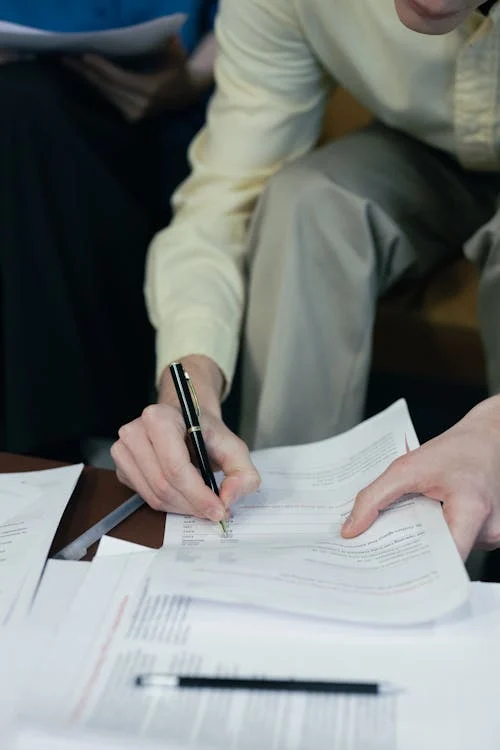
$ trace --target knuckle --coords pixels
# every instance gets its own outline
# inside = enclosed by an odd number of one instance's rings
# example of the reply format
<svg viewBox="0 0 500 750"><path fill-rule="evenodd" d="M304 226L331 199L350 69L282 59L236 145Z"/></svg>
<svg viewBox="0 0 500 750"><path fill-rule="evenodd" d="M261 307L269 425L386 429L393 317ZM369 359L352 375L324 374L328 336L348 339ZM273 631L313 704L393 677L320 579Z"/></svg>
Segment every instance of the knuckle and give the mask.
<svg viewBox="0 0 500 750"><path fill-rule="evenodd" d="M117 466L123 471L124 467L127 462L127 450L123 441L118 440L111 446L110 453L112 458Z"/></svg>
<svg viewBox="0 0 500 750"><path fill-rule="evenodd" d="M120 483L128 486L128 480L126 476L122 471L118 470L117 469L116 474L117 478Z"/></svg>
<svg viewBox="0 0 500 750"><path fill-rule="evenodd" d="M171 490L170 485L166 477L162 475L156 477L152 483L152 488L155 495L162 501L166 501L170 494Z"/></svg>
<svg viewBox="0 0 500 750"><path fill-rule="evenodd" d="M410 468L414 462L414 455L411 453L407 453L402 455L397 458L390 464L386 470L387 471L394 468L398 470L403 471L410 469Z"/></svg>
<svg viewBox="0 0 500 750"><path fill-rule="evenodd" d="M118 431L118 435L120 439L125 443L130 440L134 433L134 427L133 423L128 423L121 426Z"/></svg>
<svg viewBox="0 0 500 750"><path fill-rule="evenodd" d="M371 505L370 496L369 490L365 489L357 493L354 499L353 507L360 511L363 511L363 509Z"/></svg>
<svg viewBox="0 0 500 750"><path fill-rule="evenodd" d="M153 510L158 511L163 511L164 509L164 503L155 496L151 497L145 498L148 504Z"/></svg>
<svg viewBox="0 0 500 750"><path fill-rule="evenodd" d="M150 404L143 409L141 417L146 424L151 424L156 422L158 418L158 414L159 410L158 405L154 404Z"/></svg>
<svg viewBox="0 0 500 750"><path fill-rule="evenodd" d="M259 472L253 466L248 472L248 485L250 490L257 490L261 483L261 478Z"/></svg>
<svg viewBox="0 0 500 750"><path fill-rule="evenodd" d="M355 498L356 503L366 504L370 502L375 497L376 491L374 488L374 483L372 483L359 490L356 495Z"/></svg>
<svg viewBox="0 0 500 750"><path fill-rule="evenodd" d="M254 481L258 487L259 484L260 486L261 480L261 476L258 470L252 465L251 473Z"/></svg>
<svg viewBox="0 0 500 750"><path fill-rule="evenodd" d="M169 467L168 478L173 485L176 486L181 483L185 480L186 473L189 467L186 463L176 462L178 463L174 463Z"/></svg>
<svg viewBox="0 0 500 750"><path fill-rule="evenodd" d="M217 448L223 462L230 460L235 461L242 467L246 469L246 465L249 460L249 451L245 442L239 437L229 431L221 421L210 426L207 430L207 439ZM218 427L222 428L220 431Z"/></svg>
<svg viewBox="0 0 500 750"><path fill-rule="evenodd" d="M245 457L249 455L249 450L246 443L240 437L235 435L233 439L233 448L235 452L243 454Z"/></svg>
<svg viewBox="0 0 500 750"><path fill-rule="evenodd" d="M495 550L500 548L500 527L493 530L488 530L483 536L484 543L481 545L488 550Z"/></svg>

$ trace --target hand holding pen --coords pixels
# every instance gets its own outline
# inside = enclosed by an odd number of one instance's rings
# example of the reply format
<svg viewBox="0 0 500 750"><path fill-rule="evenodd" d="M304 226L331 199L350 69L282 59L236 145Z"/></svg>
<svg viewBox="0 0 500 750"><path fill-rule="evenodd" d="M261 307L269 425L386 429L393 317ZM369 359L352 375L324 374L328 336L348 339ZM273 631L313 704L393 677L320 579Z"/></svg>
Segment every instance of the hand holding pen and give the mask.
<svg viewBox="0 0 500 750"><path fill-rule="evenodd" d="M180 362L172 362L169 367L181 408L186 427L187 439L190 444L195 463L207 487L211 489L213 493L219 497L219 490L210 463L199 420L200 416L200 409L196 392L188 374ZM223 532L226 533L226 518L219 521Z"/></svg>
<svg viewBox="0 0 500 750"><path fill-rule="evenodd" d="M151 507L158 510L191 515L219 522L227 517L226 509L240 497L256 490L261 479L251 461L247 447L221 420L219 398L221 383L220 372L214 363L204 356L187 357L183 362L196 386L200 400L201 414L199 421L210 465L223 472L224 478L220 487L220 498L208 487L188 450L188 434L170 369L166 367L161 380L160 403L147 407L139 418L121 428L118 441L113 445L112 454L117 466L118 479L141 495Z"/></svg>

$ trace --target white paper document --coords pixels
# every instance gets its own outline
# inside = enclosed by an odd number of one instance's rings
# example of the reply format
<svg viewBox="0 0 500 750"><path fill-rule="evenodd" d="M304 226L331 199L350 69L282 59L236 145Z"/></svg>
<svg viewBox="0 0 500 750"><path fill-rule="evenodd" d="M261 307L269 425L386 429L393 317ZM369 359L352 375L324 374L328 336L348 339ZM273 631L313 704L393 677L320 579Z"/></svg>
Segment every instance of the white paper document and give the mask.
<svg viewBox="0 0 500 750"><path fill-rule="evenodd" d="M117 737L109 734L97 734L84 731L61 731L32 726L14 726L0 738L2 750L184 750L177 744L154 743L146 740L141 741L136 738Z"/></svg>
<svg viewBox="0 0 500 750"><path fill-rule="evenodd" d="M0 475L0 625L23 620L31 605L57 527L83 467L79 465L45 471Z"/></svg>
<svg viewBox="0 0 500 750"><path fill-rule="evenodd" d="M107 535L104 535L100 541L95 557L121 555L125 555L138 552L144 552L152 549L140 544L131 542Z"/></svg>
<svg viewBox="0 0 500 750"><path fill-rule="evenodd" d="M340 536L341 525L351 510L356 494L380 473L396 458L419 445L404 400L344 434L315 444L256 452L253 459L262 476L262 489L236 503L226 536L216 524L188 517L167 515L165 547L157 556L151 576L151 588L161 590L168 575L172 592L217 601L251 605L300 614L360 622L400 625L433 620L461 606L468 598L470 581L448 530L439 502L421 497L407 497L380 515L374 525L359 538L347 540Z"/></svg>
<svg viewBox="0 0 500 750"><path fill-rule="evenodd" d="M10 736L16 750L78 748L92 736L90 747L160 746L198 750L441 750L471 750L480 738L481 750L497 750L500 733L497 681L500 670L500 587L469 583L437 501L408 497L378 519L370 532L353 541L342 540L338 533L358 490L381 472L396 457L418 445L404 401L399 403L343 436L317 444L259 452L253 455L263 478L262 490L236 505L228 536L222 538L218 525L175 516L167 517L166 549L122 553L122 546L105 540L102 552L86 569L58 567L83 563L49 565L27 624L36 628L33 638L8 627L13 642L0 651L0 661L7 676L0 698L11 702L9 672L21 690L14 719L21 731ZM281 692L137 688L135 677L150 673L166 673L392 683L399 691L389 695L330 695ZM44 617L43 608L56 602L57 618Z"/></svg>
<svg viewBox="0 0 500 750"><path fill-rule="evenodd" d="M70 54L95 53L107 56L136 56L148 54L159 49L169 37L178 34L186 18L185 14L174 14L131 26L116 29L88 32L63 33L46 31L7 22L0 21L0 49L31 53L66 53Z"/></svg>
<svg viewBox="0 0 500 750"><path fill-rule="evenodd" d="M22 698L23 721L50 726L63 726L158 740L187 748L241 750L263 747L279 750L329 750L336 746L348 749L396 750L396 696L334 696L236 691L149 691L135 687L134 678L138 673L153 670L213 674L278 674L311 675L318 669L317 660L309 664L309 651L302 652L303 629L293 651L276 649L278 641L283 646L281 634L272 617L260 632L246 623L245 612L239 617L243 630L233 629L232 608L203 604L169 596L167 583L162 601L150 596L147 572L155 553L100 558L95 560L65 624L57 635L57 653L46 654L46 665L33 675L27 692ZM320 674L340 675L330 660L327 667L324 658ZM205 614L218 625L205 631L203 625ZM286 625L286 618L280 618L278 626ZM295 653L292 665L289 653ZM307 634L304 645L311 641Z"/></svg>
<svg viewBox="0 0 500 750"><path fill-rule="evenodd" d="M79 590L82 585L90 567L91 562L48 559L31 608L28 617L31 626L56 632L67 615Z"/></svg>
<svg viewBox="0 0 500 750"><path fill-rule="evenodd" d="M444 747L468 750L474 746L480 726L481 750L497 750L500 727L495 684L500 667L500 655L496 646L500 624L500 595L495 586L473 585L469 606L452 618L430 626L394 629L342 625L325 620L276 614L238 606L197 601L170 594L168 576L161 593L151 591L148 571L157 552L95 559L67 619L57 635L57 649L45 652L46 662L30 672L30 682L21 702L24 721L53 728L71 728L156 740L187 748L227 750L251 750L262 747L271 750L330 750L337 747L347 750L440 750ZM157 672L287 677L336 680L389 681L403 689L397 696L328 696L230 691L141 690L133 685L137 673Z"/></svg>

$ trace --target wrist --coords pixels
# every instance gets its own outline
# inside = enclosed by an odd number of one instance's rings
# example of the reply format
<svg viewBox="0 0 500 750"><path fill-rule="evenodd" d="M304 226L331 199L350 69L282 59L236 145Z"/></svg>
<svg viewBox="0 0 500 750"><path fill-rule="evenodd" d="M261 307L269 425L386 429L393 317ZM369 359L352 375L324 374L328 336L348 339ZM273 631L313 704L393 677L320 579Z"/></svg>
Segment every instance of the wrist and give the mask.
<svg viewBox="0 0 500 750"><path fill-rule="evenodd" d="M224 386L224 377L221 370L213 360L203 355L189 355L180 360L189 375L195 389L201 409L219 417L221 413L221 397ZM167 366L160 377L159 394L158 402L174 406L179 406L177 394Z"/></svg>

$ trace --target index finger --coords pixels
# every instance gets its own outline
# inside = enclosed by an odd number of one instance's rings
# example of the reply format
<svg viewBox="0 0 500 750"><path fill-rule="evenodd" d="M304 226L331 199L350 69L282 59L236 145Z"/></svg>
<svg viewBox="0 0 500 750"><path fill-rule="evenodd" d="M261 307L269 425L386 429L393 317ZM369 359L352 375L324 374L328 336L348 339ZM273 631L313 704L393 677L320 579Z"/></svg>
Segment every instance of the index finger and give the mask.
<svg viewBox="0 0 500 750"><path fill-rule="evenodd" d="M143 92L145 83L144 76L127 70L114 64L105 58L98 55L91 54L87 54L82 57L83 64L99 73L106 81L130 90L136 92Z"/></svg>
<svg viewBox="0 0 500 750"><path fill-rule="evenodd" d="M186 428L181 415L177 410L167 406L148 407L144 412L143 419L145 428L162 470L167 480L186 500L195 510L198 515L208 518L213 521L218 522L226 518L226 510L221 500L211 489L207 487L198 471L192 463L186 443Z"/></svg>
<svg viewBox="0 0 500 750"><path fill-rule="evenodd" d="M374 522L381 511L387 508L406 494L422 491L422 477L418 467L418 450L398 458L376 479L357 495L350 515L342 527L342 535L347 538L355 537L367 530Z"/></svg>

